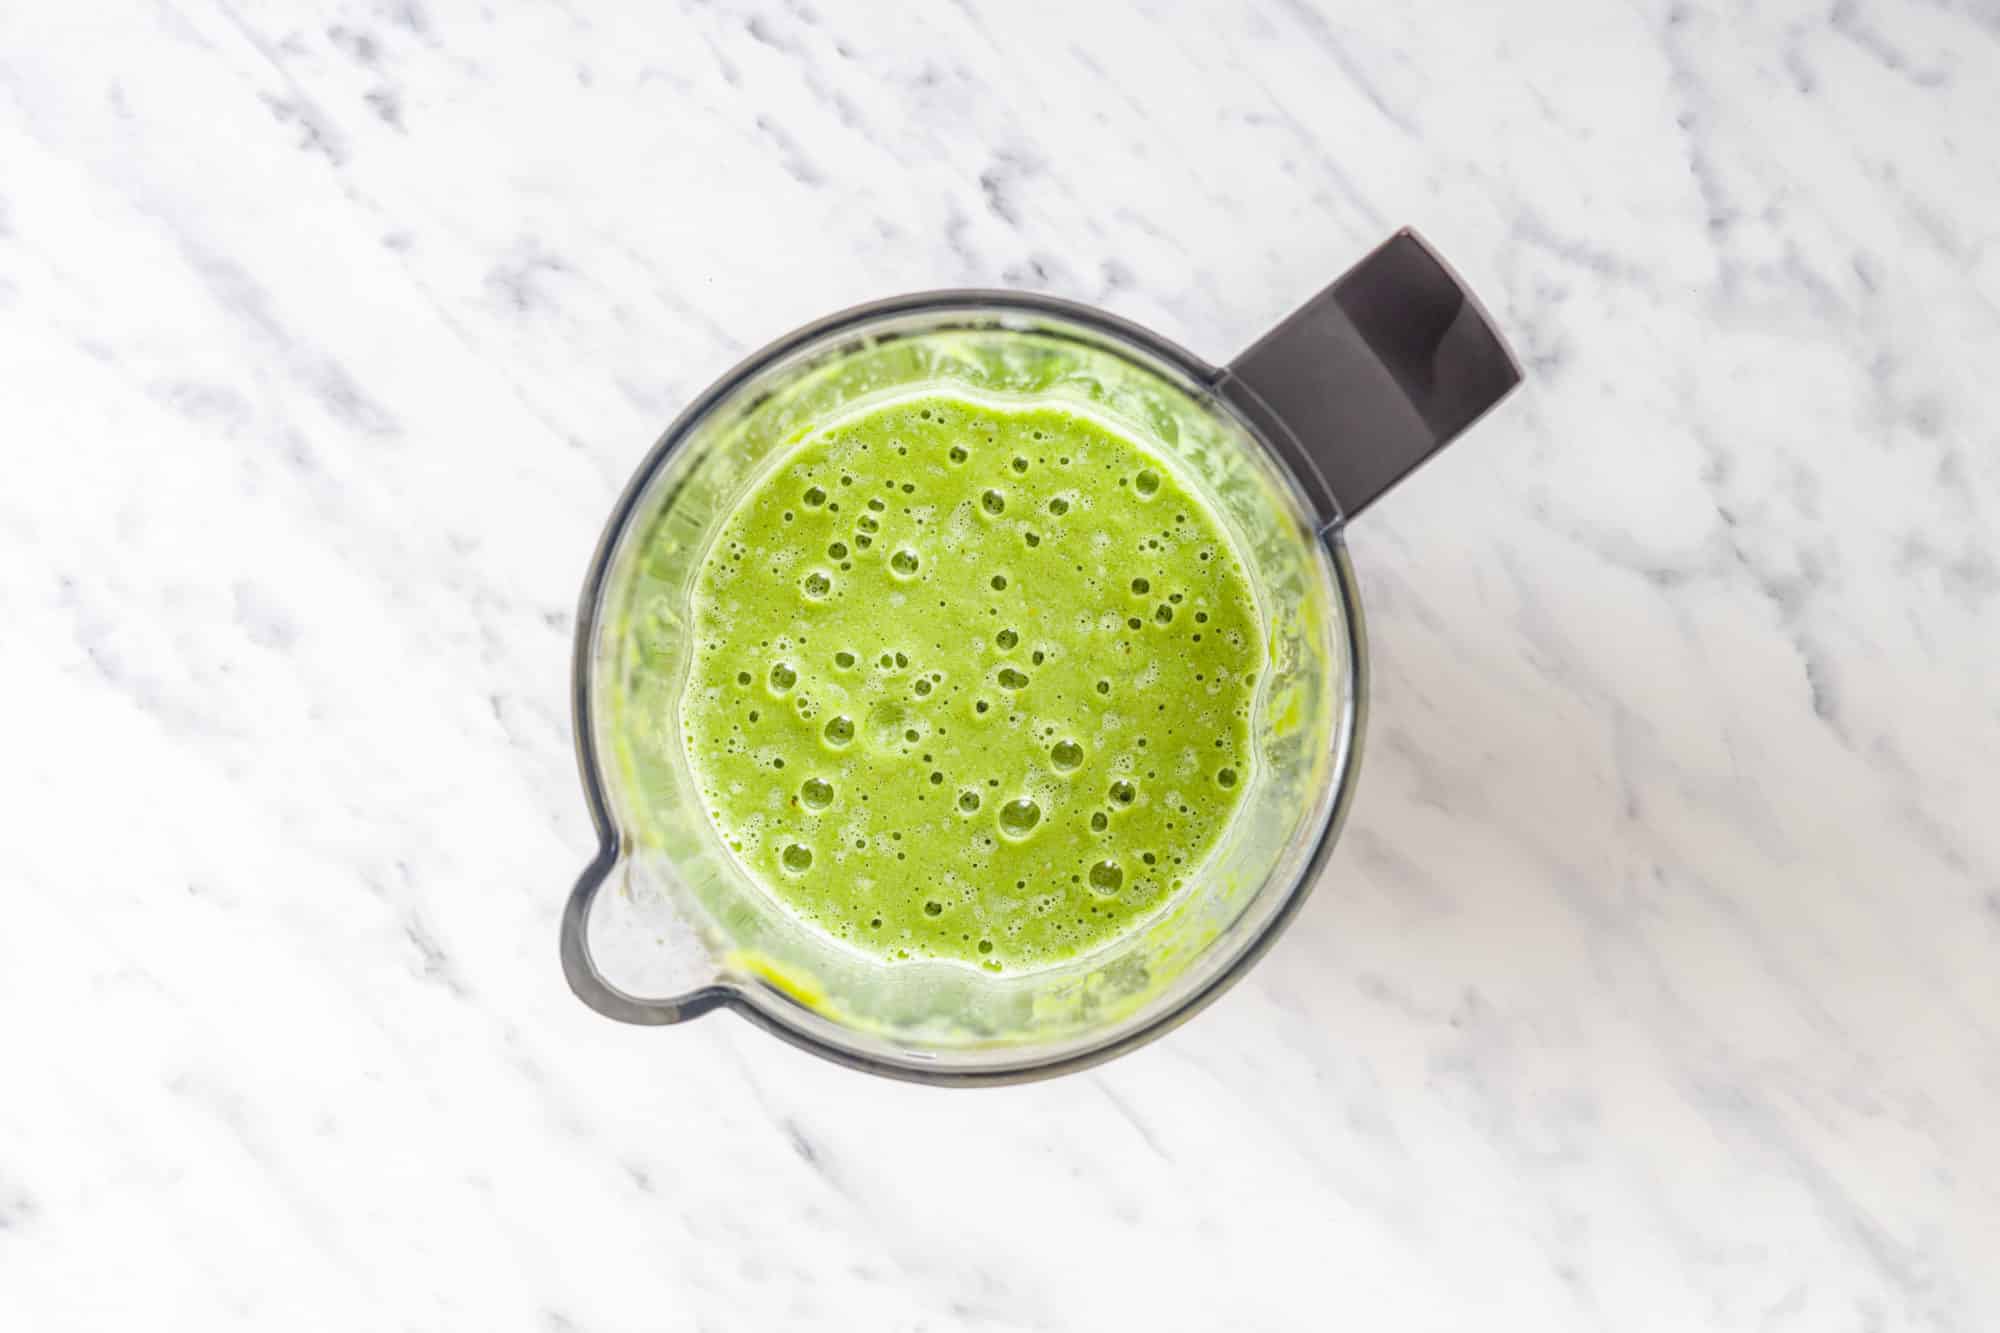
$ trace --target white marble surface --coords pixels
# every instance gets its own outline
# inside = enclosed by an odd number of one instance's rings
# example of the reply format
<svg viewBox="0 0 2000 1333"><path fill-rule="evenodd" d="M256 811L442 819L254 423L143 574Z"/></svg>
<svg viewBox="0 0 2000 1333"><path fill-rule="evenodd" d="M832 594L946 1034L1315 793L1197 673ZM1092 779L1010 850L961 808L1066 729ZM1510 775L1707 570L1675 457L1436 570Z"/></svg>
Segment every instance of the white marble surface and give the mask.
<svg viewBox="0 0 2000 1333"><path fill-rule="evenodd" d="M1984 1330L2000 1318L2000 174L2000 13L1990 0L1739 4L845 3L17 2L0 13L0 828L0 1328L13 1329L1545 1329ZM799 1055L726 1015L669 1032L618 1028L573 1002L554 966L556 913L591 842L571 758L564 694L574 590L612 495L675 407L752 346L830 308L915 287L1018 284L1101 303L1222 360L1401 222L1421 226L1489 300L1532 375L1504 412L1356 525L1379 682L1362 795L1319 896L1254 976L1186 1030L1100 1071L1032 1088L953 1094L862 1079Z"/></svg>

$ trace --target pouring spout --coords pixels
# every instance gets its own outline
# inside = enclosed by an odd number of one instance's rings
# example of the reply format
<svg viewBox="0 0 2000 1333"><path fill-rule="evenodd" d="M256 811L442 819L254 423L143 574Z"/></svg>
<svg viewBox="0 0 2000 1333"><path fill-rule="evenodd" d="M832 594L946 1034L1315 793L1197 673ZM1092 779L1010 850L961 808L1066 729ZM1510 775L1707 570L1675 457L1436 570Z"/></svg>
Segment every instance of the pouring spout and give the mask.
<svg viewBox="0 0 2000 1333"><path fill-rule="evenodd" d="M728 1002L729 989L710 976L690 985L684 981L660 987L666 994L656 998L633 993L608 980L592 947L592 919L602 891L610 882L616 895L616 880L624 864L614 846L605 846L581 875L566 905L560 931L560 956L565 977L572 991L587 1005L610 1019L637 1025L666 1025L690 1020ZM633 940L649 938L634 931L618 932Z"/></svg>

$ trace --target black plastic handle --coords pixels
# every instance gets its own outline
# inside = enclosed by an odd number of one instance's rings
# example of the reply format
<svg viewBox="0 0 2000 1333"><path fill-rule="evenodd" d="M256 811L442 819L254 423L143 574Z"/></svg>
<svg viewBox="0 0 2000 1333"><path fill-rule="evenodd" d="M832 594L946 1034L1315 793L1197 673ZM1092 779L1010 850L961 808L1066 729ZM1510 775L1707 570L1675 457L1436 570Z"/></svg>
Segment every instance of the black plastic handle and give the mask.
<svg viewBox="0 0 2000 1333"><path fill-rule="evenodd" d="M1216 390L1287 455L1328 527L1352 518L1485 414L1521 382L1519 366L1476 299L1422 239L1405 227L1225 367Z"/></svg>

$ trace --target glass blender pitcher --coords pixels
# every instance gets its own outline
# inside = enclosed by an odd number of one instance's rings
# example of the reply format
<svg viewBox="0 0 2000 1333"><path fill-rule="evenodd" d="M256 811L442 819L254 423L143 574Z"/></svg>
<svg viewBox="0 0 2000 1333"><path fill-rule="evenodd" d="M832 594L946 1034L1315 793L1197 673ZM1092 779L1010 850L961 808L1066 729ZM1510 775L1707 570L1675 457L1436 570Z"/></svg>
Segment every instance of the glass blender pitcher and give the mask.
<svg viewBox="0 0 2000 1333"><path fill-rule="evenodd" d="M1248 969L1299 909L1329 854L1355 787L1367 691L1360 602L1343 540L1344 525L1518 385L1520 370L1476 301L1418 236L1399 232L1226 367L1214 368L1151 332L1087 306L1015 291L944 291L894 298L836 314L765 347L710 388L668 428L618 502L587 574L576 629L573 698L579 764L600 847L570 896L560 930L566 980L590 1007L624 1023L673 1024L725 1007L814 1054L877 1074L944 1085L1011 1082L1080 1069L1146 1042L1192 1015ZM1165 459L1227 525L1259 603L1268 648L1249 722L1253 751L1241 807L1209 858L1153 917L1094 951L1052 966L1002 975L943 961L887 962L855 952L793 916L735 861L698 801L680 729L679 697L691 662L691 592L709 544L733 506L803 434L872 400L930 386L1012 402L1054 402L1109 418Z"/></svg>

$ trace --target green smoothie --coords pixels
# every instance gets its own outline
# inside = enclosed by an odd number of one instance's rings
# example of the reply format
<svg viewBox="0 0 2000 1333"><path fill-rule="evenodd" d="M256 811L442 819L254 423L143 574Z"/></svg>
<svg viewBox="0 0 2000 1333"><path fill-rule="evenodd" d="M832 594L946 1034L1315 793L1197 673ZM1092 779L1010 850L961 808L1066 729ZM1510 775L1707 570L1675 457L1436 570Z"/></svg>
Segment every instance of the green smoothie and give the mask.
<svg viewBox="0 0 2000 1333"><path fill-rule="evenodd" d="M1152 914L1197 874L1237 809L1249 775L1248 716L1265 655L1256 601L1222 524L1156 455L1105 422L1055 405L1004 406L933 392L874 406L805 436L727 517L700 567L694 597L696 649L680 715L689 761L714 826L751 876L798 916L851 948L888 960L931 959L1009 971L1045 966L1092 950Z"/></svg>

